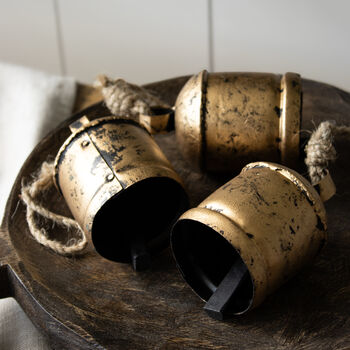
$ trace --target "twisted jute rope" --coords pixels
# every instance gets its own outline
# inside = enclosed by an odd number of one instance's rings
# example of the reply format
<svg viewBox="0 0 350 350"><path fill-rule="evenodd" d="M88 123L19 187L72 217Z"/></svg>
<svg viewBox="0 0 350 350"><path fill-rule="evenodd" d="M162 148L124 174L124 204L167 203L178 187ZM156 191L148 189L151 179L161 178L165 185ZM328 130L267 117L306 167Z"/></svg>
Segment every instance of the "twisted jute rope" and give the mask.
<svg viewBox="0 0 350 350"><path fill-rule="evenodd" d="M152 115L152 107L171 107L148 90L140 86L129 83L122 79L113 80L103 75L100 75L94 86L102 86L101 92L104 98L104 102L113 115L123 116L128 117L133 119L138 118L139 115Z"/></svg>
<svg viewBox="0 0 350 350"><path fill-rule="evenodd" d="M32 182L26 185L22 180L21 198L26 205L26 217L29 229L32 235L36 241L61 255L72 255L81 252L87 245L87 239L85 234L75 220L68 217L51 212L37 199L50 189L54 184L54 162L43 162L40 170ZM38 227L36 215L38 214L42 216L42 217L51 221L56 224L64 227L67 229L74 229L80 237L78 238L71 238L65 243L50 239L44 227Z"/></svg>
<svg viewBox="0 0 350 350"><path fill-rule="evenodd" d="M87 240L86 235L75 220L49 211L39 199L54 185L54 162L43 162L41 168L38 173L33 176L33 181L26 185L22 182L21 197L26 206L26 217L30 232L36 241L61 255L72 255L83 251L87 245ZM137 119L140 114L151 115L151 107L165 106L168 105L145 89L136 85L128 83L122 79L113 80L100 75L98 85L102 86L102 92L105 103L113 115L120 115L133 119ZM72 229L75 230L79 238L71 238L65 243L50 239L46 230L38 225L37 215L51 221L56 224L64 227L68 230Z"/></svg>
<svg viewBox="0 0 350 350"><path fill-rule="evenodd" d="M305 148L306 157L304 162L307 166L310 179L312 185L316 185L327 173L327 170L330 163L336 161L337 154L334 145L334 139L338 137L345 137L350 138L350 126L337 126L334 122L328 121L323 121L312 134Z"/></svg>

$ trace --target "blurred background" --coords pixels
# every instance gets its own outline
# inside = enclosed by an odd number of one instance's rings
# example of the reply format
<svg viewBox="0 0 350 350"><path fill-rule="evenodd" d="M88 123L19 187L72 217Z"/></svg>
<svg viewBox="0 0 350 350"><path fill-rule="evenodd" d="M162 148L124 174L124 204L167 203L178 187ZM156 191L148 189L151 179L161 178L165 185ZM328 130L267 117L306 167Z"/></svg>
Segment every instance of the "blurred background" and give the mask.
<svg viewBox="0 0 350 350"><path fill-rule="evenodd" d="M186 0L99 0L0 0L0 60L36 68L50 73L73 76L82 82L92 83L98 73L105 73L115 77L121 77L136 83L144 83L197 72L205 68L211 71L254 71L277 72L295 71L308 78L323 81L350 91L350 76L349 72L350 52L349 40L350 24L348 17L350 10L350 2L346 0L327 1L323 0L264 0Z"/></svg>

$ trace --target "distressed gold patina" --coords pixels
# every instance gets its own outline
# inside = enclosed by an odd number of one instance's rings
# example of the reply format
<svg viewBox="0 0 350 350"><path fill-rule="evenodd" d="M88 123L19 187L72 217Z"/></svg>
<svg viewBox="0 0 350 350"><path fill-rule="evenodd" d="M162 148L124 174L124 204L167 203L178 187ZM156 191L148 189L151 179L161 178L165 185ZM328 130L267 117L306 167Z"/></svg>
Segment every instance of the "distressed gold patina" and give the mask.
<svg viewBox="0 0 350 350"><path fill-rule="evenodd" d="M182 215L175 225L171 237L172 250L177 264L185 279L197 294L206 301L212 296L230 269L238 260L243 262L248 272L230 302L227 312L231 314L241 314L258 305L271 293L318 253L326 242L326 213L322 200L317 192L306 179L296 172L286 167L272 163L256 162L246 166L239 175L214 192L196 208L191 209Z"/></svg>
<svg viewBox="0 0 350 350"><path fill-rule="evenodd" d="M156 143L146 130L138 124L130 120L111 116L89 121L85 116L70 125L72 135L68 138L59 151L55 162L55 179L56 185L63 195L73 215L86 234L91 235L96 249L100 254L110 259L123 262L130 262L130 245L143 245L150 255L168 244L168 236L172 223L186 209L187 201L182 182Z"/></svg>
<svg viewBox="0 0 350 350"><path fill-rule="evenodd" d="M216 171L237 171L250 161L265 160L277 162L294 167L299 155L299 139L301 112L301 79L299 75L294 73L287 73L283 76L265 73L210 73L203 71L190 79L182 89L177 99L175 109L175 127L177 140L184 155L190 162L203 170Z"/></svg>
<svg viewBox="0 0 350 350"><path fill-rule="evenodd" d="M151 109L152 115L146 115L140 114L138 117L138 122L151 134L160 134L167 133L174 129L174 113L173 109L167 106L160 106L158 107L152 107Z"/></svg>

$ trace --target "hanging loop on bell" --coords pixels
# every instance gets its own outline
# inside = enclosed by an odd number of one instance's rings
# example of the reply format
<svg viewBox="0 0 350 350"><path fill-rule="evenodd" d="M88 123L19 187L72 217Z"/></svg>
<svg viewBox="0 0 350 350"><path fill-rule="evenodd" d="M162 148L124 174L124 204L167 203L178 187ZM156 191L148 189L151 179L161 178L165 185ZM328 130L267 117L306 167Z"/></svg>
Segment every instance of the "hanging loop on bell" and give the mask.
<svg viewBox="0 0 350 350"><path fill-rule="evenodd" d="M166 133L174 129L174 113L173 108L147 89L137 85L129 83L122 79L111 79L101 74L98 78L96 85L102 87L101 92L104 98L105 103L113 115L126 117L135 121L142 125L150 134Z"/></svg>

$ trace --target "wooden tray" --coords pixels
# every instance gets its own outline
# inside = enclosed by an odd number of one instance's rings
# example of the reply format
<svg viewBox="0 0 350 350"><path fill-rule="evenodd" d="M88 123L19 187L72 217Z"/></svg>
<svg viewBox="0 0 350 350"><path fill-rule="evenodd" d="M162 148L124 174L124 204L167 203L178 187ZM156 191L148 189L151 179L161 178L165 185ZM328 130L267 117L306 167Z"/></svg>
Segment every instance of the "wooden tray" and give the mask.
<svg viewBox="0 0 350 350"><path fill-rule="evenodd" d="M54 349L275 349L350 349L350 194L348 180L350 171L349 142L336 143L340 158L331 170L339 192L327 205L329 221L329 243L317 259L267 300L262 306L247 314L226 322L220 322L210 319L202 310L203 303L182 280L169 250L165 251L156 258L150 271L136 273L127 265L107 261L97 254L90 243L86 255L74 258L62 257L39 245L30 236L25 217L25 208L19 198L20 184L23 177L27 179L49 157L53 157L70 132L67 127L70 121L85 114L91 119L109 114L102 104L98 104L72 117L39 143L22 167L9 197L0 235L0 297L13 296L38 328L47 336ZM321 120L332 119L350 124L350 94L324 84L303 80L303 128L310 129ZM193 206L201 200L226 179L194 173L177 152L174 134L156 137L168 157L185 180ZM183 77L148 85L171 104L187 77ZM62 198L54 191L46 200L47 205L65 214L69 213ZM66 234L55 227L50 231L54 236Z"/></svg>

